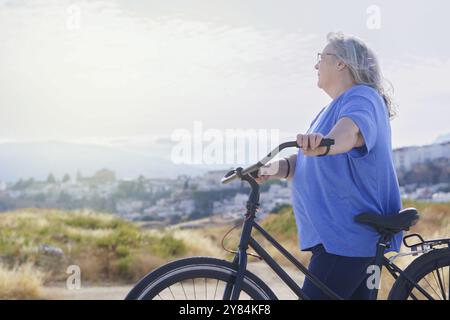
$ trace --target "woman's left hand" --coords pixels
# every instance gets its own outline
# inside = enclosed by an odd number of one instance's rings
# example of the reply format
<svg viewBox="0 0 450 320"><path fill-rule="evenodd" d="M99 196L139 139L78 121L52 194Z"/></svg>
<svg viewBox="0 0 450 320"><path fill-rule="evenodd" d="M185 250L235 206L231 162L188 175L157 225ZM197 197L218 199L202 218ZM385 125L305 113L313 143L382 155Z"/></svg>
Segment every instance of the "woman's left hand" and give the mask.
<svg viewBox="0 0 450 320"><path fill-rule="evenodd" d="M325 153L327 148L322 146L323 147L319 147L320 142L321 142L324 137L322 134L318 133L312 133L310 134L298 134L297 137L297 144L302 147L301 148L304 155L309 156L316 156L321 155Z"/></svg>

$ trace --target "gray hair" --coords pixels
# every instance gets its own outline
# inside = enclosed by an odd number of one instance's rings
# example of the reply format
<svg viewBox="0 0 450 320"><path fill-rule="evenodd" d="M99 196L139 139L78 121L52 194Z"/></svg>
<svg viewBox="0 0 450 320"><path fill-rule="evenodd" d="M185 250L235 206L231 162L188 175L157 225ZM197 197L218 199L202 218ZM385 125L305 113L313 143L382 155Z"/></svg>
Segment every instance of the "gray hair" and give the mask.
<svg viewBox="0 0 450 320"><path fill-rule="evenodd" d="M328 41L336 51L336 56L344 62L349 69L352 76L357 84L363 84L374 88L381 96L384 100L390 118L394 117L396 113L391 93L393 89L392 85L387 80L383 78L380 68L378 60L375 54L363 41L356 37L345 35L340 32L336 33L332 32L327 35L327 39Z"/></svg>

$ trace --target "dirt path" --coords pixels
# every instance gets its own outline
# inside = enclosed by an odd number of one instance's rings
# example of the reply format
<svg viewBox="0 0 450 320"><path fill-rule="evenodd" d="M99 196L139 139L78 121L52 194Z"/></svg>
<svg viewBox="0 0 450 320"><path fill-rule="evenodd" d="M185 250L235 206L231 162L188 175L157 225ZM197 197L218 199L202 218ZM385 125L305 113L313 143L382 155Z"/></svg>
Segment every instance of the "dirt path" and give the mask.
<svg viewBox="0 0 450 320"><path fill-rule="evenodd" d="M64 285L59 286L45 287L43 291L44 291L44 296L50 299L69 300L123 300L129 291L131 290L132 286L107 286L83 287L83 286L79 289L69 290Z"/></svg>
<svg viewBox="0 0 450 320"><path fill-rule="evenodd" d="M131 290L132 286L96 286L94 287L90 286L82 287L78 290L68 290L64 285L58 286L44 287L44 295L50 299L75 300L120 300L124 299L128 292ZM248 269L264 280L275 293L279 299L298 299L292 292L264 262L254 262L249 264ZM285 271L294 279L297 284L301 286L304 277L300 273L300 272L292 268L285 268ZM205 293L201 291L197 291L198 297L202 297Z"/></svg>

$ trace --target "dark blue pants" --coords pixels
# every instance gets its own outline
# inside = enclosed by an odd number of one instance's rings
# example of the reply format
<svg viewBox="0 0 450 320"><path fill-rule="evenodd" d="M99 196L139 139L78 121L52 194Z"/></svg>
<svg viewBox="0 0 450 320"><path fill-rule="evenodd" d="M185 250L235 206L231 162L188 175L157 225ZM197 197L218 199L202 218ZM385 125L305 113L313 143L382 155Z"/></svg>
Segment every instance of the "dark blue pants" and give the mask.
<svg viewBox="0 0 450 320"><path fill-rule="evenodd" d="M336 255L327 253L322 245L317 245L311 249L312 255L308 269L315 276L337 294L344 299L363 300L369 299L370 290L367 287L366 282L369 275L367 273L367 267L374 263L374 257L349 257ZM316 300L323 300L330 298L319 289L306 278L302 289L309 298Z"/></svg>

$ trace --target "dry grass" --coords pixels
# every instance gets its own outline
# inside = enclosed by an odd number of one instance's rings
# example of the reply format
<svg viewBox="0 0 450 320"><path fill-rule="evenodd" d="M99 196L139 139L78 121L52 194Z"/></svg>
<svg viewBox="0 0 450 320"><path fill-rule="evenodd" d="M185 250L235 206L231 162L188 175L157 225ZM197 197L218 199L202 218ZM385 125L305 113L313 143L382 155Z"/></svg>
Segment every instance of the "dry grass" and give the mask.
<svg viewBox="0 0 450 320"><path fill-rule="evenodd" d="M40 299L44 298L43 290L42 290L45 274L41 271L37 269L31 264L25 264L9 269L0 265L0 299Z"/></svg>
<svg viewBox="0 0 450 320"><path fill-rule="evenodd" d="M6 267L11 269L17 265L32 263L36 268L50 274L44 280L48 283L65 281L68 276L66 272L68 265L76 265L80 267L82 280L90 283L121 282L134 282L140 278L152 269L174 258L193 254L185 244L166 233L153 234L141 229L134 223L120 219L116 216L88 211L66 211L43 209L24 209L0 214L0 260ZM42 250L44 245L59 249L63 254L57 254Z"/></svg>
<svg viewBox="0 0 450 320"><path fill-rule="evenodd" d="M4 265L0 269L0 299L34 299L43 298L42 287L47 282L61 282L67 279L66 269L68 265L75 264L81 266L81 279L89 284L119 282L134 283L147 273L171 260L185 256L209 256L231 260L233 255L225 252L221 246L222 237L233 225L207 226L203 228L195 229L172 228L163 230L143 230L133 223L124 221L112 215L102 214L85 211L68 212L64 211L36 209L35 208L0 214L0 258ZM450 225L450 203L441 204L414 202L405 202L404 207L412 206L417 208L421 214L421 221L410 231L419 233L426 239L449 237ZM288 208L277 214L271 214L259 223L291 253L305 265L309 263L310 253L299 251L295 222L291 209ZM255 232L255 239L282 265L291 266L290 262ZM61 248L65 254L63 258L46 256L39 252L38 247L44 243ZM237 227L227 238L224 245L228 248L235 250L238 244L241 228ZM393 282L390 276L383 272L380 299L385 299ZM404 268L415 258L409 256L395 261L398 266ZM248 262L257 261L250 257Z"/></svg>
<svg viewBox="0 0 450 320"><path fill-rule="evenodd" d="M172 228L171 235L187 244L195 255L205 255L230 260L233 258L233 254L227 252L222 248L221 244L223 236L233 227L233 224L224 225L194 229L182 229ZM298 246L296 229L292 214L288 209L279 214L272 214L266 217L260 224L287 250L303 263L307 265L310 258L310 252L301 252ZM293 266L290 262L275 248L257 232L253 230L253 235L260 245L279 263L284 266ZM230 233L229 233L224 242L225 247L230 250L237 250L241 231L241 224ZM293 228L291 224L288 232L284 231L284 226L294 223ZM259 260L249 255L249 262L255 262ZM248 252L252 252L251 248Z"/></svg>
<svg viewBox="0 0 450 320"><path fill-rule="evenodd" d="M186 245L190 247L190 251L195 255L201 255L217 257L224 257L223 251L224 252L220 246L220 241L206 232L206 230L201 230L197 229L191 230L181 229L179 230L175 230L171 233L175 238L183 241Z"/></svg>

